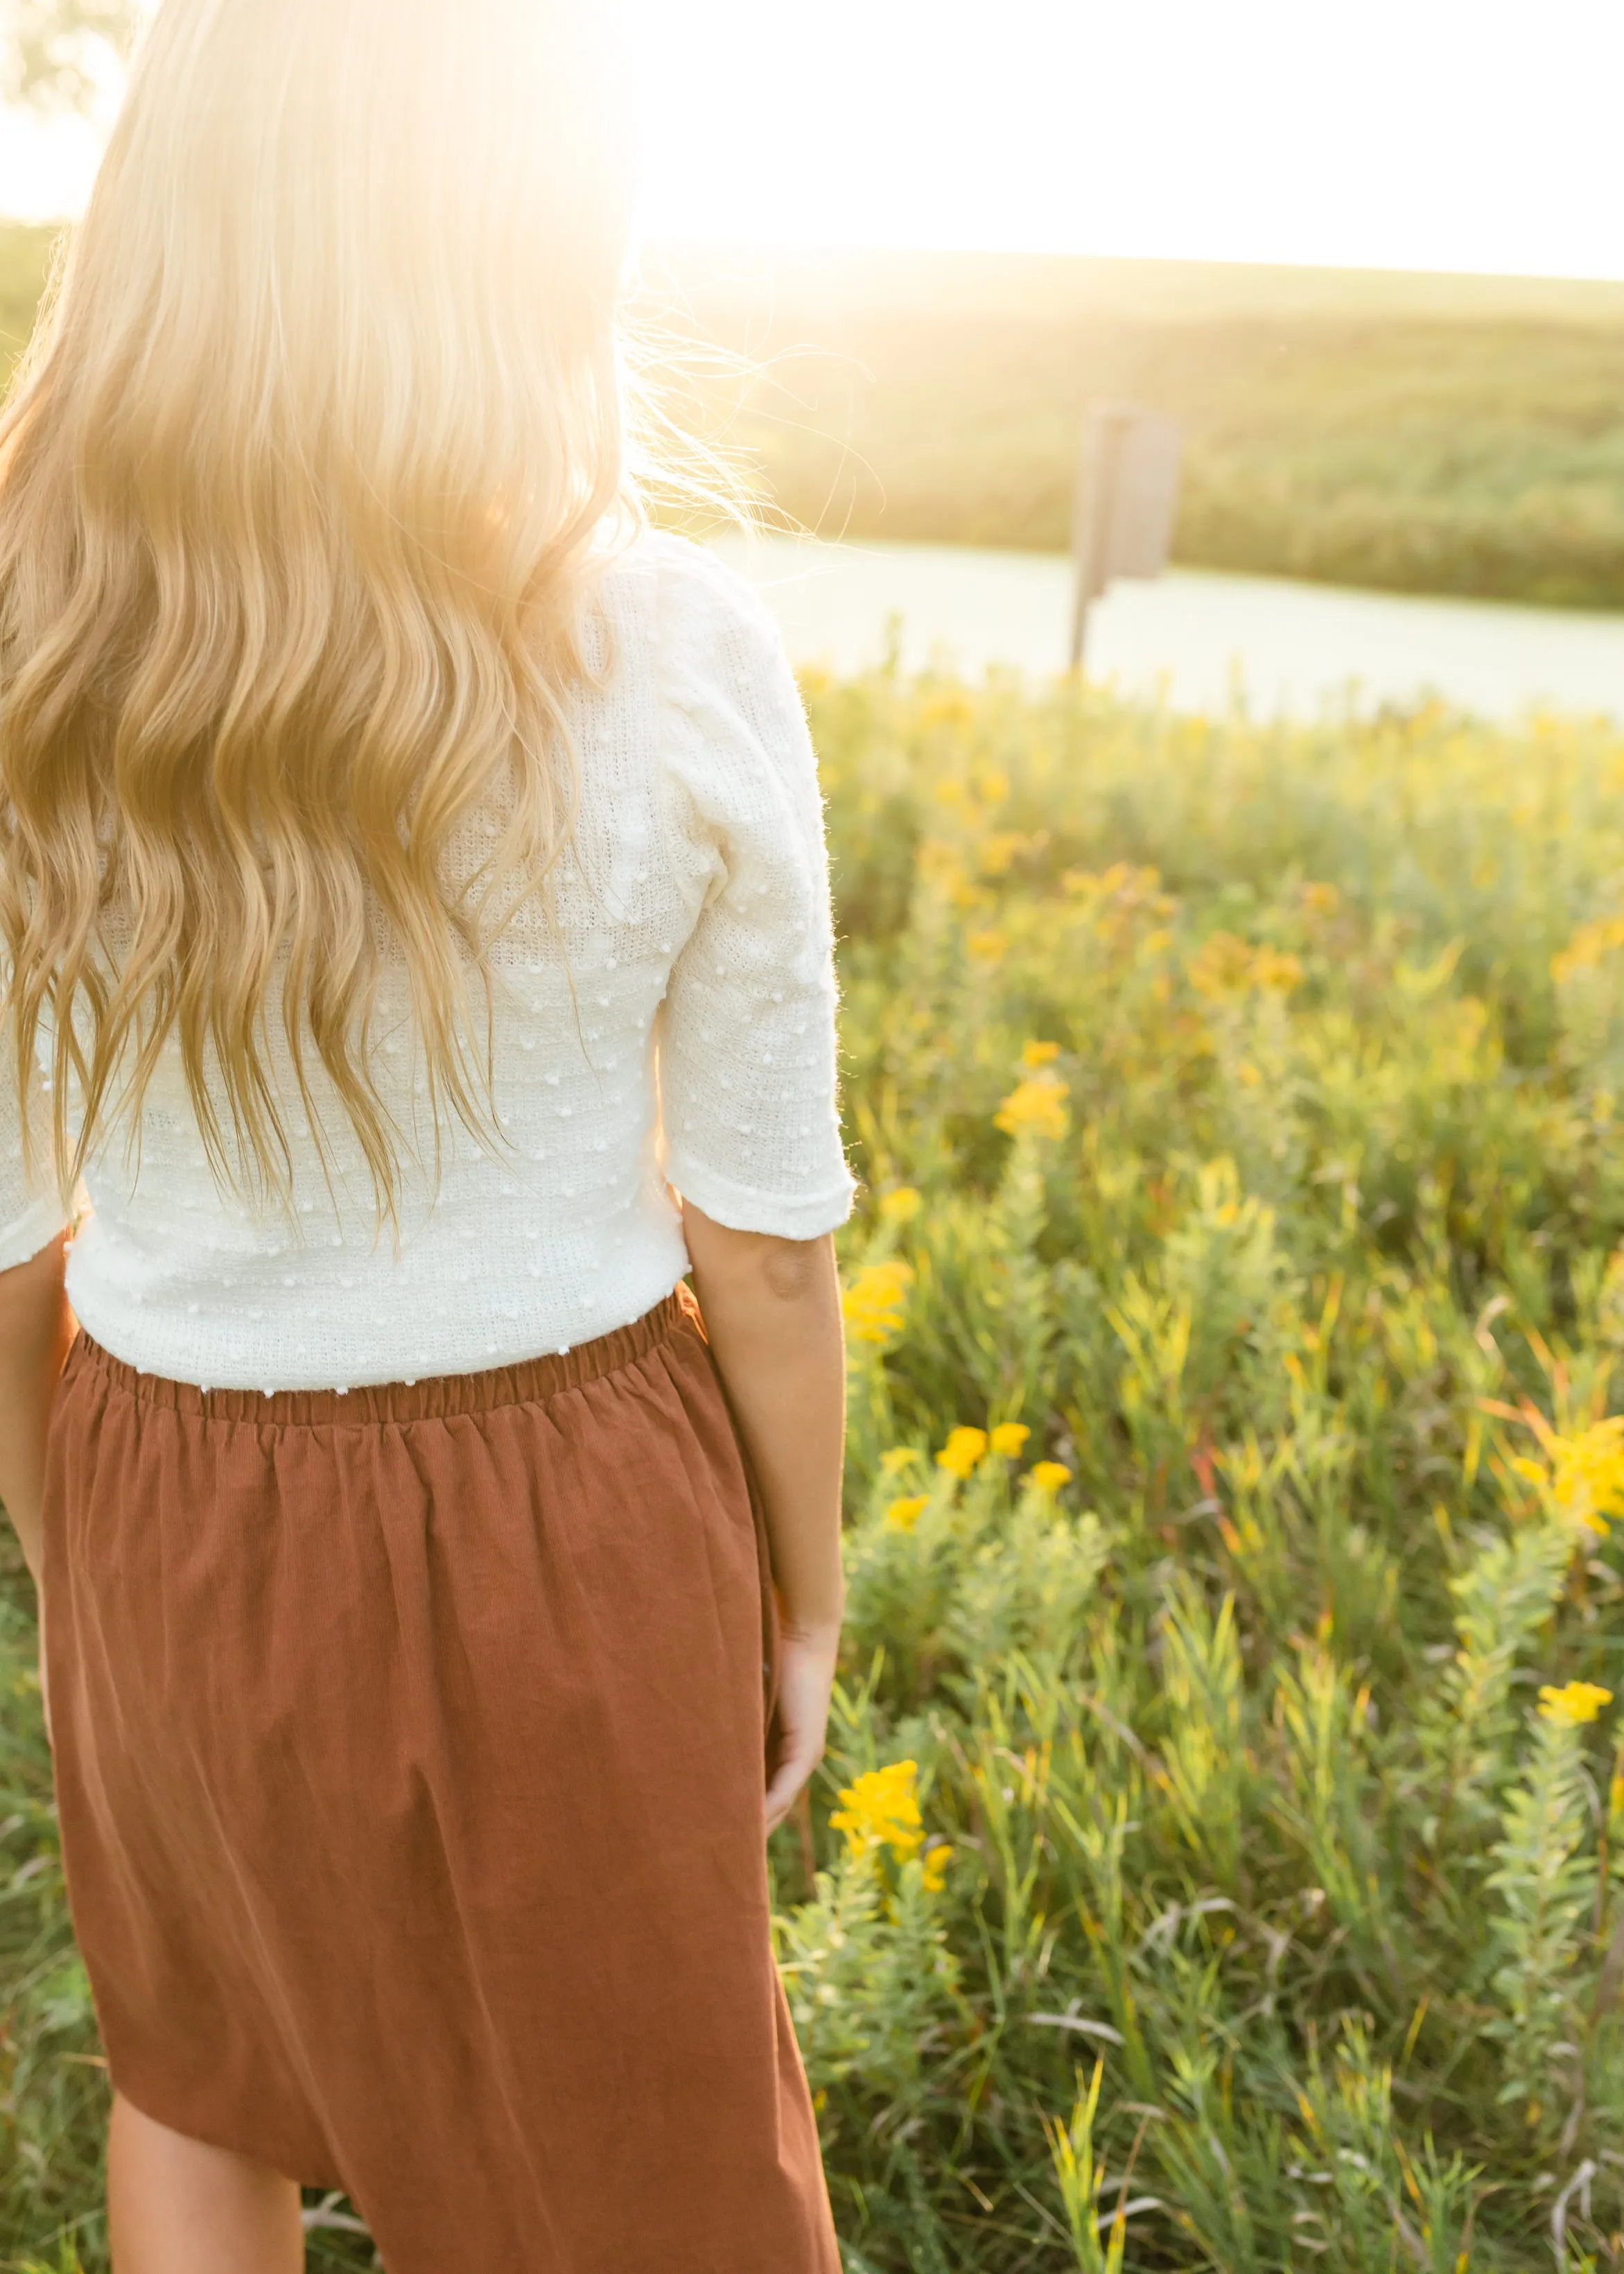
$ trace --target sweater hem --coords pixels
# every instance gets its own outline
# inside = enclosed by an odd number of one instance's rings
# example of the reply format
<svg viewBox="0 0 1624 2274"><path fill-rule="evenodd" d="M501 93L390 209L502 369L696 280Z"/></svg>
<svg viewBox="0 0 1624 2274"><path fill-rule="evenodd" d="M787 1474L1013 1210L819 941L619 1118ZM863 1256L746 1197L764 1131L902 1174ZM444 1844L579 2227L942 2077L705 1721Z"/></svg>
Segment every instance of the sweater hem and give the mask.
<svg viewBox="0 0 1624 2274"><path fill-rule="evenodd" d="M248 1359L210 1344L207 1333L181 1329L161 1317L157 1304L146 1308L138 1329L124 1313L104 1312L93 1297L73 1299L75 1314L87 1337L112 1359L135 1373L203 1392L232 1391L277 1397L288 1393L350 1393L486 1374L565 1356L612 1333L634 1327L670 1297L687 1272L687 1256L650 1276L650 1286L632 1297L629 1316L620 1304L607 1306L604 1315L584 1315L567 1342L538 1327L497 1333L489 1321L472 1332L444 1339L420 1357L398 1347L342 1368L329 1362L290 1360L284 1347L273 1347ZM361 1347L361 1321L357 1318L356 1347Z"/></svg>
<svg viewBox="0 0 1624 2274"><path fill-rule="evenodd" d="M842 1183L811 1195L789 1196L763 1193L733 1182L685 1158L674 1149L668 1155L665 1172L671 1185L715 1222L728 1229L804 1241L818 1239L839 1228L850 1217L856 1193L856 1184L847 1172Z"/></svg>

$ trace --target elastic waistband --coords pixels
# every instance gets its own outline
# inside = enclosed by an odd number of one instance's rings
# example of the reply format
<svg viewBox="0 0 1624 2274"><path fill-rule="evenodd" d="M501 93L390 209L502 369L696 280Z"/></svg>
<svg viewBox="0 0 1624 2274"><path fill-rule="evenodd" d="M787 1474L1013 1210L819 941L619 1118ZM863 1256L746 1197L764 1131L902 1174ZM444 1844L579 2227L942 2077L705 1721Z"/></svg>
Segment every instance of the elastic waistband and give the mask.
<svg viewBox="0 0 1624 2274"><path fill-rule="evenodd" d="M474 1374L335 1390L278 1390L268 1395L247 1389L208 1389L145 1374L115 1358L81 1329L68 1357L67 1372L92 1370L103 1376L107 1387L147 1404L204 1419L291 1427L402 1423L478 1414L500 1407L543 1402L632 1366L677 1334L703 1336L697 1303L685 1284L638 1321L571 1350Z"/></svg>

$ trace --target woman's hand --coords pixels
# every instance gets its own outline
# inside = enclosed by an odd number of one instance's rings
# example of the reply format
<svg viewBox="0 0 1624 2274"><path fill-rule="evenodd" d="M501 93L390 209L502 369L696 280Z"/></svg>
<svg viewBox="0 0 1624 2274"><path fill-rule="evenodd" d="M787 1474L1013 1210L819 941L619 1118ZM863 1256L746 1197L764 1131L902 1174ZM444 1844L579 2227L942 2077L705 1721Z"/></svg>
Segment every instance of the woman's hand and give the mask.
<svg viewBox="0 0 1624 2274"><path fill-rule="evenodd" d="M823 1754L844 1600L841 1564L841 1502L845 1391L843 1323L832 1239L801 1242L724 1228L685 1200L682 1217L693 1275L712 1352L760 1492L781 1620L778 1708L778 1749L768 1768L767 1826L772 1829L791 1809Z"/></svg>
<svg viewBox="0 0 1624 2274"><path fill-rule="evenodd" d="M777 1717L780 1741L766 1792L766 1827L769 1834L786 1817L823 1757L839 1638L838 1624L806 1631L786 1629L781 1633Z"/></svg>

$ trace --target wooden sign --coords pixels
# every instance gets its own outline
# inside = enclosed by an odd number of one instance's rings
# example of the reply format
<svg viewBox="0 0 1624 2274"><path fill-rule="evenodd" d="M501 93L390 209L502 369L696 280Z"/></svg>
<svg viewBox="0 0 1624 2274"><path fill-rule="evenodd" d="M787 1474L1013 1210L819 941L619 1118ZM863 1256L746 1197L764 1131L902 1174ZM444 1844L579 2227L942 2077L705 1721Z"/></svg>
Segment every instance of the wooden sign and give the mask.
<svg viewBox="0 0 1624 2274"><path fill-rule="evenodd" d="M1090 406L1086 415L1073 520L1073 548L1077 577L1071 651L1071 668L1079 669L1084 658L1088 608L1116 579L1159 577L1167 566L1177 511L1183 443L1182 429L1169 418L1123 403L1100 403Z"/></svg>

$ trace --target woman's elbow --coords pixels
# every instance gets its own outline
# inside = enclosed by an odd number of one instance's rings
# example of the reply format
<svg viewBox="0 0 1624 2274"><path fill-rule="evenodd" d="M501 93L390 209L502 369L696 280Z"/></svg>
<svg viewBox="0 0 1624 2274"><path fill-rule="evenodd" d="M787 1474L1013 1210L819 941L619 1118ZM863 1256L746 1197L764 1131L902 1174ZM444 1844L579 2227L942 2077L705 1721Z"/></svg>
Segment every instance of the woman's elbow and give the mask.
<svg viewBox="0 0 1624 2274"><path fill-rule="evenodd" d="M777 1302L802 1305L831 1296L837 1285L832 1237L827 1234L805 1241L765 1233L741 1231L718 1224L685 1200L682 1213L689 1254L699 1280L756 1292Z"/></svg>

